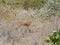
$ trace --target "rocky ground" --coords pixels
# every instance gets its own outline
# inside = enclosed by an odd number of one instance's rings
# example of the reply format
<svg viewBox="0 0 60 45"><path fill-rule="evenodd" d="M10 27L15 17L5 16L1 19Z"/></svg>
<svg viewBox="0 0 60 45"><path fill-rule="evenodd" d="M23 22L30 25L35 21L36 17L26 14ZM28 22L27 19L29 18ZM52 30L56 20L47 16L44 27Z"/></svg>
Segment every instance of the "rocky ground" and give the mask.
<svg viewBox="0 0 60 45"><path fill-rule="evenodd" d="M45 8L40 9L39 11L31 9L27 10L20 9L14 8L12 8L8 10L7 11L0 15L0 45L49 45L43 40L47 39L47 37L51 34L52 34L53 31L56 31L57 27L59 30L60 26L59 23L60 25L60 18L57 16L53 17L55 16L50 17L52 18L47 20L45 16L46 14L45 10L43 9ZM57 15L58 15L58 14L57 13ZM41 16L42 15L44 16Z"/></svg>

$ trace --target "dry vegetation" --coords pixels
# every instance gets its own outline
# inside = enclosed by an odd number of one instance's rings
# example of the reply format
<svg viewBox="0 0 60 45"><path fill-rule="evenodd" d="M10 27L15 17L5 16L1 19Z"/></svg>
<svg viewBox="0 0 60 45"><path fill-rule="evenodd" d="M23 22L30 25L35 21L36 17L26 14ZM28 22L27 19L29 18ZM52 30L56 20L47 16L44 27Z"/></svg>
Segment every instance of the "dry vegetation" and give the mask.
<svg viewBox="0 0 60 45"><path fill-rule="evenodd" d="M55 30L60 29L60 0L0 0L0 45L47 45L44 41L48 36L49 35L54 31L57 31Z"/></svg>

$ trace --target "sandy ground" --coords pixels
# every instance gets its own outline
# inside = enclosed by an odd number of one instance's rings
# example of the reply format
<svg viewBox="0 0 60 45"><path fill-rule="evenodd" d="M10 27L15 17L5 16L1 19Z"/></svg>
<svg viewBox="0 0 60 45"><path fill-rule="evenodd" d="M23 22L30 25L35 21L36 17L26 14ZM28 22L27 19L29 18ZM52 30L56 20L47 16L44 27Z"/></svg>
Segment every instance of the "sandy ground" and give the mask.
<svg viewBox="0 0 60 45"><path fill-rule="evenodd" d="M56 30L56 24L59 30L60 26L59 23L60 25L60 17L59 19L56 15L56 17L52 17L50 20L46 20L44 16L43 17L39 17L42 15L40 14L46 15L44 10L43 9L39 10L41 11L36 13L35 9L34 11L31 9L28 10L28 11L21 9L13 9L15 8L8 10L8 11L1 15L0 16L0 45L49 45L43 40L47 39L47 38L51 33L52 35L52 32ZM56 22L57 20L57 24Z"/></svg>

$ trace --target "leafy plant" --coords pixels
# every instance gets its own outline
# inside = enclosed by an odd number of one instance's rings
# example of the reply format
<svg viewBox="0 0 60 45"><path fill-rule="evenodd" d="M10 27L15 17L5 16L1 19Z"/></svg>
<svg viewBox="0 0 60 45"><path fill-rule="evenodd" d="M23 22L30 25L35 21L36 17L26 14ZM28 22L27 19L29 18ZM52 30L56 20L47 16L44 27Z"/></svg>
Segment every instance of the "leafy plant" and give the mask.
<svg viewBox="0 0 60 45"><path fill-rule="evenodd" d="M49 36L49 39L45 40L47 43L51 43L53 45L60 45L60 30L56 31L58 32L53 32L53 34Z"/></svg>

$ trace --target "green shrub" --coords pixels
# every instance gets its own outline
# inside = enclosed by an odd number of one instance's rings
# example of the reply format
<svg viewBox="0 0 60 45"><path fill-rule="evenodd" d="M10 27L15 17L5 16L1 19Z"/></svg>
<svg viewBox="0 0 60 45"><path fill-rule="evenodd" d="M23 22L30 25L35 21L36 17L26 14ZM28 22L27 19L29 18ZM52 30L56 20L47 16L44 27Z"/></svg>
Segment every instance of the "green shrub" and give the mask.
<svg viewBox="0 0 60 45"><path fill-rule="evenodd" d="M58 32L53 32L53 34L49 36L49 39L48 40L44 40L48 43L51 43L53 45L60 45L60 30L56 31Z"/></svg>

